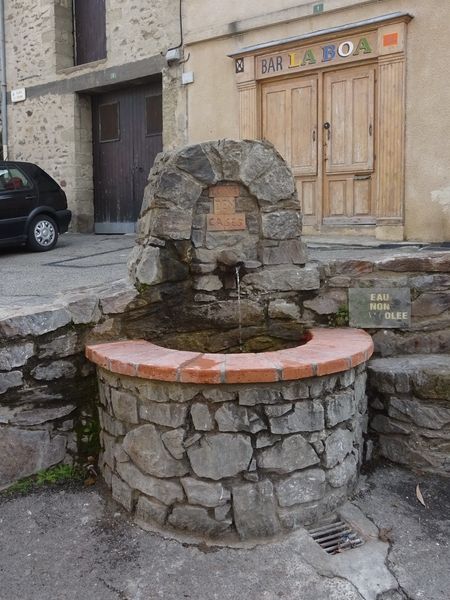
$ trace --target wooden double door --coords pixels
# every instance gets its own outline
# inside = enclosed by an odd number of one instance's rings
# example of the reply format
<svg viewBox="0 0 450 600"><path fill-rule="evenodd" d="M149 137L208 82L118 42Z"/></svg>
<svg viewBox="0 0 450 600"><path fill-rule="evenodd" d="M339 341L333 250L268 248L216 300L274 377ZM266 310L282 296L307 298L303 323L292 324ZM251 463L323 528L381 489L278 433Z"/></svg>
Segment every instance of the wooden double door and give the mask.
<svg viewBox="0 0 450 600"><path fill-rule="evenodd" d="M139 216L148 175L156 156L162 149L162 90L161 81L117 90L93 97L92 103L93 125L94 201L95 231L99 233L126 233L135 231L136 222Z"/></svg>
<svg viewBox="0 0 450 600"><path fill-rule="evenodd" d="M313 227L375 225L375 107L375 65L364 66L313 74L264 84L262 88L262 136L273 143L292 168L297 184L298 194L304 217L304 223Z"/></svg>

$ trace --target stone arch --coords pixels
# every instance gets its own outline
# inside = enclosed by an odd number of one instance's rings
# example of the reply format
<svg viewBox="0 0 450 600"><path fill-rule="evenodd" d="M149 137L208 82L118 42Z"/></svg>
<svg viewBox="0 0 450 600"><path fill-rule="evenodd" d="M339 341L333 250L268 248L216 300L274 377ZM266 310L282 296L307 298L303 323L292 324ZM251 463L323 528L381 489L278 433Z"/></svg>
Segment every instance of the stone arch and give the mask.
<svg viewBox="0 0 450 600"><path fill-rule="evenodd" d="M301 240L301 213L293 177L289 167L271 144L264 141L249 141L220 140L207 142L160 154L149 176L138 226L138 239L129 261L130 275L143 300L144 308L136 313L136 326L127 329L127 334L165 342L175 348L201 348L213 351L236 347L237 318L235 269L238 264L242 295L239 332L242 326L262 337L271 329L287 332L297 341L304 327L299 320L301 299L300 293L319 288L319 273L316 265L306 264L306 252ZM269 302L281 296L287 302L280 307ZM218 332L224 338L220 343L213 338Z"/></svg>
<svg viewBox="0 0 450 600"><path fill-rule="evenodd" d="M151 263L157 263L163 248L162 241L187 241L192 239L194 208L205 189L223 182L236 183L245 187L256 200L260 212L275 215L265 219L272 222L272 231L276 221L282 222L290 220L293 238L299 240L301 232L301 215L296 193L295 182L290 169L281 156L269 142L244 140L238 141L225 139L193 145L176 151L161 153L156 160L145 191L138 227L137 245L129 262L131 276L136 284L152 285L161 282L165 275L150 268Z"/></svg>

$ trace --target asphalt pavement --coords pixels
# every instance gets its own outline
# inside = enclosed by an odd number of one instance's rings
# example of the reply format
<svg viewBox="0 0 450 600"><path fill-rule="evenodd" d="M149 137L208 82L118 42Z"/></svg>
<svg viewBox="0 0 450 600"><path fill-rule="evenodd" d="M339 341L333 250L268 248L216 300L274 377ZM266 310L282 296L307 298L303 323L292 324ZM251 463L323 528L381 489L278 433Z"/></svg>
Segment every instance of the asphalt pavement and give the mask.
<svg viewBox="0 0 450 600"><path fill-rule="evenodd" d="M106 286L127 277L127 260L135 240L134 234L116 235L104 235L68 233L61 236L56 247L49 252L37 253L30 252L23 248L0 248L0 308L7 308L39 306L53 302L59 294L84 288L91 289L100 286ZM302 238L308 245L309 260L316 260L323 262L338 258L345 259L379 259L397 254L416 253L420 254L450 249L447 245L427 245L410 242L392 244L378 241L373 238L334 238L327 236L306 237Z"/></svg>
<svg viewBox="0 0 450 600"><path fill-rule="evenodd" d="M365 543L359 547L329 557L302 528L284 540L246 549L221 548L166 539L141 529L130 522L122 508L111 500L109 492L98 483L90 488L51 488L22 497L0 496L0 600L355 600L448 600L450 585L450 535L448 479L412 473L390 465L381 465L363 482L355 499L345 507L344 517L362 533ZM415 490L419 482L426 507L418 501Z"/></svg>
<svg viewBox="0 0 450 600"><path fill-rule="evenodd" d="M68 233L61 236L56 247L52 251L38 253L30 252L23 248L0 248L0 307L15 307L41 305L51 302L60 294L78 289L110 284L127 276L127 258L134 245L134 235L103 235Z"/></svg>

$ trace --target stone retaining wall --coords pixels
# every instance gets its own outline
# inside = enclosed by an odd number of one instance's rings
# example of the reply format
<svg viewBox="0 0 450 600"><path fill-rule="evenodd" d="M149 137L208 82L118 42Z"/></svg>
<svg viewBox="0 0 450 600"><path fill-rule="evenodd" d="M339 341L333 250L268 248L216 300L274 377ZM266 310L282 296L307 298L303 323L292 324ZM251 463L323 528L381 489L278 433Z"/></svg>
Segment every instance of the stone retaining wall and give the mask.
<svg viewBox="0 0 450 600"><path fill-rule="evenodd" d="M98 452L97 388L94 368L84 357L84 348L88 341L101 341L113 328L110 316L122 312L137 292L124 282L110 288L68 294L49 306L0 310L0 456L0 488L55 464L86 458L86 454Z"/></svg>
<svg viewBox="0 0 450 600"><path fill-rule="evenodd" d="M320 270L321 284L319 293L313 298L303 302L301 321L308 327L323 324L333 323L339 308L348 306L347 296L349 288L358 287L368 288L373 287L388 288L403 287L411 289L411 326L400 329L366 329L373 337L376 354L383 357L422 353L450 353L450 252L441 252L430 249L416 250L409 252L405 249L379 250L369 250L362 248L350 250L336 250L337 258L335 258L332 251L323 252L310 252L312 260L316 259L320 260ZM338 256L346 253L348 258ZM361 259L358 254L368 257Z"/></svg>
<svg viewBox="0 0 450 600"><path fill-rule="evenodd" d="M369 367L369 393L371 400L371 431L378 438L381 455L396 463L450 476L450 355L432 355L428 354L372 360Z"/></svg>

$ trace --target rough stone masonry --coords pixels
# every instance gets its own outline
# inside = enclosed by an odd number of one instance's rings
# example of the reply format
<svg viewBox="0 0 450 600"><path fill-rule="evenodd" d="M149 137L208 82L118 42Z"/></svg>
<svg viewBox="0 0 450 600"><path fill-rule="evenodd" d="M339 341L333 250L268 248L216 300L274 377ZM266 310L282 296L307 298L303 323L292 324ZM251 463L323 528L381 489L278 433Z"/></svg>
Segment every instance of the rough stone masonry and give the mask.
<svg viewBox="0 0 450 600"><path fill-rule="evenodd" d="M129 511L136 511L137 521L153 527L219 539L226 542L273 537L317 520L345 502L356 483L363 450L363 433L367 428L367 399L365 393L366 369L362 366L343 373L276 384L206 385L160 382L114 374L104 369L99 370L103 451L100 460L100 468L107 484L111 486L113 497Z"/></svg>
<svg viewBox="0 0 450 600"><path fill-rule="evenodd" d="M269 538L312 522L344 502L355 485L362 456L362 434L367 429L364 354L356 371L346 359L320 377L267 384L265 377L251 385L243 375L241 385L212 385L218 382L206 377L197 385L155 380L149 360L140 365L149 372L142 378L135 376L142 350L136 345L133 356L115 371L107 361L100 370L102 445L101 470L115 498L141 521L156 527L227 540ZM223 140L201 144L160 155L150 175L139 223L138 242L129 260L130 272L143 302L126 320L127 333L180 351L186 361L193 358L187 351L211 352L254 352L301 345L304 330L299 320L303 301L312 297L320 286L318 266L308 262L301 238L301 215L291 171L272 145L265 142ZM237 362L255 354L232 355ZM330 348L324 347L323 354L330 358ZM212 355L203 354L203 360L211 362Z"/></svg>

